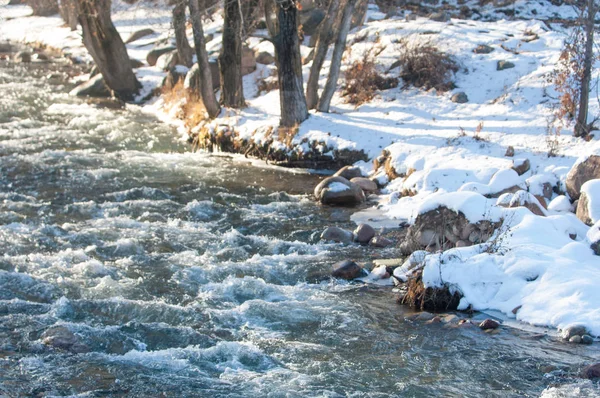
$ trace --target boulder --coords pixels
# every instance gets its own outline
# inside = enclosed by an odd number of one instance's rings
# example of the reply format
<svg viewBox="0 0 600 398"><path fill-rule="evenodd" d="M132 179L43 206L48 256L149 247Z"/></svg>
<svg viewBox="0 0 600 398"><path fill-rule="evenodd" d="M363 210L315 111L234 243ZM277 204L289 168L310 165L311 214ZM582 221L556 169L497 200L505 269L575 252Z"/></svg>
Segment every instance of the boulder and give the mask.
<svg viewBox="0 0 600 398"><path fill-rule="evenodd" d="M242 48L242 65L241 63L242 76L248 75L256 70L257 66L257 61L254 54L254 51L247 47Z"/></svg>
<svg viewBox="0 0 600 398"><path fill-rule="evenodd" d="M566 189L572 201L579 198L582 185L586 182L593 179L600 179L600 156L593 155L586 158L578 160L578 162L572 167L567 176L566 183Z"/></svg>
<svg viewBox="0 0 600 398"><path fill-rule="evenodd" d="M163 54L158 57L156 64L156 66L164 71L167 71L171 69L176 66L179 62L178 51L172 51Z"/></svg>
<svg viewBox="0 0 600 398"><path fill-rule="evenodd" d="M264 51L260 52L256 55L256 62L260 64L268 65L276 63L275 62L275 57L271 54L269 52Z"/></svg>
<svg viewBox="0 0 600 398"><path fill-rule="evenodd" d="M138 40L143 37L151 35L156 33L153 29L147 28L146 29L142 29L131 33L129 37L126 39L125 44L128 44Z"/></svg>
<svg viewBox="0 0 600 398"><path fill-rule="evenodd" d="M15 62L26 63L30 63L32 60L32 55L30 52L24 51L20 51L15 54L14 59Z"/></svg>
<svg viewBox="0 0 600 398"><path fill-rule="evenodd" d="M492 330L498 328L500 325L500 323L492 319L488 318L489 319L486 319L479 324L479 328L483 330Z"/></svg>
<svg viewBox="0 0 600 398"><path fill-rule="evenodd" d="M109 97L112 95L110 90L106 85L103 77L101 74L97 74L88 81L74 88L69 94L74 96L83 97Z"/></svg>
<svg viewBox="0 0 600 398"><path fill-rule="evenodd" d="M362 177L362 172L359 167L353 166L345 166L337 171L334 175L335 176L339 176L344 178L348 180L352 180L353 178Z"/></svg>
<svg viewBox="0 0 600 398"><path fill-rule="evenodd" d="M352 232L341 228L335 227L328 227L321 235L321 239L328 241L332 241L347 244L353 242L354 236Z"/></svg>
<svg viewBox="0 0 600 398"><path fill-rule="evenodd" d="M507 61L498 61L497 64L497 70L500 71L513 68L515 67L515 64L511 62Z"/></svg>
<svg viewBox="0 0 600 398"><path fill-rule="evenodd" d="M377 184L371 180L367 178L361 177L356 177L349 180L353 183L358 185L363 191L368 192L376 192L378 189Z"/></svg>
<svg viewBox="0 0 600 398"><path fill-rule="evenodd" d="M184 86L187 89L193 87L197 87L199 84L200 74L200 70L198 64L196 63L188 71L185 79ZM215 61L210 61L209 64L211 68L211 72L213 83L213 89L218 89L220 85L220 77L218 67L218 63Z"/></svg>
<svg viewBox="0 0 600 398"><path fill-rule="evenodd" d="M362 189L357 185L342 177L334 176L325 179L315 187L314 194L317 200L326 205L333 205L350 206L360 204L365 201L365 196Z"/></svg>
<svg viewBox="0 0 600 398"><path fill-rule="evenodd" d="M332 267L332 277L348 280L355 279L363 275L363 269L356 263L352 261L347 260L336 263Z"/></svg>
<svg viewBox="0 0 600 398"><path fill-rule="evenodd" d="M546 216L547 212L545 208L541 203L535 196L530 193L523 190L520 190L513 194L508 193L501 196L498 200L497 205L499 206L511 208L520 207L525 207L531 211L534 214L541 216Z"/></svg>
<svg viewBox="0 0 600 398"><path fill-rule="evenodd" d="M378 236L380 237L374 237L369 241L369 245L374 247L383 248L391 246L393 243L392 241L384 237Z"/></svg>
<svg viewBox="0 0 600 398"><path fill-rule="evenodd" d="M46 330L41 336L42 342L46 345L59 349L79 353L88 352L89 348L82 342L80 338L65 326L60 325L58 326L53 326Z"/></svg>
<svg viewBox="0 0 600 398"><path fill-rule="evenodd" d="M451 97L451 101L455 103L461 104L469 102L468 97L465 92L458 92Z"/></svg>
<svg viewBox="0 0 600 398"><path fill-rule="evenodd" d="M588 197L588 193L582 191L580 196L576 210L576 214L577 218L587 225L592 226L597 220L593 219L592 214L592 208L591 204L592 200ZM600 200L600 198L596 198L596 202ZM600 180L592 180L595 181L600 181Z"/></svg>
<svg viewBox="0 0 600 398"><path fill-rule="evenodd" d="M440 22L446 22L450 21L450 16L445 12L434 12L429 15L429 19L433 21Z"/></svg>
<svg viewBox="0 0 600 398"><path fill-rule="evenodd" d="M359 224L357 228L355 229L354 234L356 241L362 244L368 244L371 240L371 239L375 237L376 233L376 232L370 225L366 224Z"/></svg>
<svg viewBox="0 0 600 398"><path fill-rule="evenodd" d="M564 340L568 341L574 336L581 336L587 334L587 330L584 326L580 325L575 325L566 328L561 331L561 336Z"/></svg>
<svg viewBox="0 0 600 398"><path fill-rule="evenodd" d="M530 170L530 163L529 159L523 158L513 159L513 164L512 169L517 172L518 175L520 176L526 173L526 172Z"/></svg>
<svg viewBox="0 0 600 398"><path fill-rule="evenodd" d="M171 45L164 45L155 48L148 52L146 59L147 63L151 66L155 66L160 56L166 53L172 52L176 50L176 47L175 47Z"/></svg>
<svg viewBox="0 0 600 398"><path fill-rule="evenodd" d="M586 366L582 371L582 377L588 379L596 379L600 378L600 362L594 364Z"/></svg>
<svg viewBox="0 0 600 398"><path fill-rule="evenodd" d="M482 44L480 45L479 45L474 49L473 50L474 53L479 54L488 54L494 51L494 48L488 45Z"/></svg>

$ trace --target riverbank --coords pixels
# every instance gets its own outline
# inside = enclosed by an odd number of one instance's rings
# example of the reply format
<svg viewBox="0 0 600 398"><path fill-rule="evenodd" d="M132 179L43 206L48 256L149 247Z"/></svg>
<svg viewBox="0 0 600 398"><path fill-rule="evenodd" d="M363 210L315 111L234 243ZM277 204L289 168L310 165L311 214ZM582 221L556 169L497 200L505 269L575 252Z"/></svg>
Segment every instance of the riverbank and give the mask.
<svg viewBox="0 0 600 398"><path fill-rule="evenodd" d="M596 137L588 142L572 137L569 131L546 133L556 95L545 78L553 69L568 30L550 21L555 12L566 18L570 10L546 4L540 8L531 2L516 2L523 17L533 16L533 9L540 20L505 20L491 7L480 19L435 21L421 17L411 21L402 16L390 18L371 8L366 26L353 31L349 39L352 45L343 66L347 68L377 47L377 69L385 76L398 77L398 69L393 67L400 51L398 37L432 42L455 57L460 67L453 80L458 87L447 93L400 87L379 92L372 100L355 108L336 93L331 114L312 113L293 136L277 140L278 90L261 92L256 84L270 77L275 66L256 64L256 70L244 77L248 108L241 110L227 110L214 122L198 127L196 136L216 147L262 156L273 154L272 162L304 160L303 154L319 168L328 156L337 167L336 153L357 153L343 162L355 163L365 175L385 187L378 199L378 208L365 215L355 214L355 220L381 219L383 225L414 224L420 216L444 206L469 218L467 225L502 220L503 228L492 232L485 242L479 237L459 239L469 247L444 246L435 230L420 248L434 252L422 261L424 284L431 287L450 286L462 295L459 309L496 310L521 322L564 329L583 324L589 333L600 336L600 316L597 311L600 274L600 262L589 248L592 238L587 235L591 229L572 215L573 205L564 194L568 172L582 154L596 154L600 147ZM88 60L77 33L62 27L59 17L45 18L26 17L27 7L6 8L0 32L12 40L39 41L55 46L84 61ZM170 11L138 4L133 6L115 3L115 23L124 37L141 28L151 28L157 33L128 47L131 57L143 61L156 42L169 36ZM144 111L161 114L163 119L179 125L183 138L188 136L183 122L177 120L178 106L167 108L163 98L143 106ZM146 95L160 85L165 73L156 67L143 66L136 70ZM505 210L499 196L520 191L532 194L541 207L537 215L524 208L526 194L502 198L511 207ZM219 49L219 18L206 25L206 33L213 36L208 48L213 54ZM252 39L249 46L256 51L273 52L268 42ZM462 91L468 102L458 103L451 99ZM490 47L490 53L472 52L481 44ZM25 23L31 28L24 34L16 28ZM217 141L222 132L229 132L228 141ZM590 114L598 114L598 104L593 104ZM308 56L309 46L303 46L303 54ZM511 68L498 70L501 62ZM528 167L510 172L526 163ZM491 238L495 249L489 250Z"/></svg>

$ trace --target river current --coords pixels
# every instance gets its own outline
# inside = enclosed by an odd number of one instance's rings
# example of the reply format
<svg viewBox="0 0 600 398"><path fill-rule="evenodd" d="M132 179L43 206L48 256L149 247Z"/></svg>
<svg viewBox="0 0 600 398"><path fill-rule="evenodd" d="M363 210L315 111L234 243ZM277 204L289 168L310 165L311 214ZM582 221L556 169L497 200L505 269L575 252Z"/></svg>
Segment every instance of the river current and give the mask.
<svg viewBox="0 0 600 398"><path fill-rule="evenodd" d="M598 348L567 345L547 336L505 327L498 334L486 334L475 328L449 328L412 319L410 311L396 304L392 290L329 279L330 264L348 258L360 261L397 256L396 251L320 243L319 234L329 224L352 228L349 210L324 208L314 203L309 195L318 177L254 164L241 157L193 153L172 128L134 106L112 110L68 96L69 85L54 67L23 66L2 62L0 66L0 396L163 397L442 397L598 396L598 386L575 378L576 371L600 356Z"/></svg>

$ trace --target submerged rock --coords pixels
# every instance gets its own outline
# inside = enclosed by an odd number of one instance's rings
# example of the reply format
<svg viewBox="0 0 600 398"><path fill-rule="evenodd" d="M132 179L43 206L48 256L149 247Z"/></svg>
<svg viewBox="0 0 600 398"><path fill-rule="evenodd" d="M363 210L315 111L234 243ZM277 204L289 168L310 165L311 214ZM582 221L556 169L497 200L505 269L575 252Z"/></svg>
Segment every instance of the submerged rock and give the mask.
<svg viewBox="0 0 600 398"><path fill-rule="evenodd" d="M89 352L89 347L82 342L81 339L65 326L55 326L51 327L44 332L41 337L44 344L55 348L78 353Z"/></svg>
<svg viewBox="0 0 600 398"><path fill-rule="evenodd" d="M582 372L582 376L583 378L592 379L596 379L600 378L600 362L593 364L585 367Z"/></svg>
<svg viewBox="0 0 600 398"><path fill-rule="evenodd" d="M348 280L355 279L363 275L363 269L356 263L349 260L345 260L332 265L332 277Z"/></svg>
<svg viewBox="0 0 600 398"><path fill-rule="evenodd" d="M341 228L335 227L328 227L321 235L321 239L328 241L332 241L347 244L353 242L354 236L352 232Z"/></svg>

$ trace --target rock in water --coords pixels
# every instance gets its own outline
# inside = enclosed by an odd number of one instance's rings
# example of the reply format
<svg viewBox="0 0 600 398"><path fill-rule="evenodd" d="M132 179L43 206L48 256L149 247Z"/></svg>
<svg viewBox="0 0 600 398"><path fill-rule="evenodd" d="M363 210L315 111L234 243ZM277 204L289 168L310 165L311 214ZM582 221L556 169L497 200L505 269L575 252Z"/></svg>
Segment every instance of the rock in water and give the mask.
<svg viewBox="0 0 600 398"><path fill-rule="evenodd" d="M69 94L74 96L83 97L81 96L98 97L110 97L111 93L105 83L102 74L97 74L88 81L74 88Z"/></svg>
<svg viewBox="0 0 600 398"><path fill-rule="evenodd" d="M498 328L500 325L500 323L492 319L488 319L490 318L486 319L479 324L479 328L483 330L490 330Z"/></svg>
<svg viewBox="0 0 600 398"><path fill-rule="evenodd" d="M323 204L332 205L351 206L363 203L365 200L365 196L362 189L357 185L342 177L328 177L316 186L314 192L315 197Z"/></svg>
<svg viewBox="0 0 600 398"><path fill-rule="evenodd" d="M596 379L600 378L600 362L593 364L585 367L582 372L582 377L589 379Z"/></svg>
<svg viewBox="0 0 600 398"><path fill-rule="evenodd" d="M352 242L354 238L352 231L345 230L337 227L328 227L321 235L321 239L328 241L333 241L335 242L347 244Z"/></svg>
<svg viewBox="0 0 600 398"><path fill-rule="evenodd" d="M354 234L356 238L357 241L362 244L366 244L375 236L376 232L370 225L366 224L359 224L359 226L355 229Z"/></svg>
<svg viewBox="0 0 600 398"><path fill-rule="evenodd" d="M369 192L374 192L378 190L377 184L373 181L367 178L361 177L355 177L350 180L351 182L356 184L364 190L362 191Z"/></svg>
<svg viewBox="0 0 600 398"><path fill-rule="evenodd" d="M347 280L351 280L359 277L363 274L363 269L356 263L350 260L346 260L337 263L332 266L332 275L333 277Z"/></svg>
<svg viewBox="0 0 600 398"><path fill-rule="evenodd" d="M369 243L369 245L374 247L383 248L391 246L393 243L392 241L384 237L373 237Z"/></svg>
<svg viewBox="0 0 600 398"><path fill-rule="evenodd" d="M335 176L343 177L344 178L348 180L352 180L353 178L362 177L362 172L359 167L351 166L345 166L337 171L334 175Z"/></svg>
<svg viewBox="0 0 600 398"><path fill-rule="evenodd" d="M564 340L568 341L574 336L581 336L588 333L585 327L581 325L574 325L562 330L561 335L561 336Z"/></svg>

